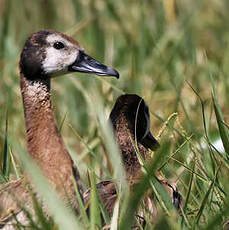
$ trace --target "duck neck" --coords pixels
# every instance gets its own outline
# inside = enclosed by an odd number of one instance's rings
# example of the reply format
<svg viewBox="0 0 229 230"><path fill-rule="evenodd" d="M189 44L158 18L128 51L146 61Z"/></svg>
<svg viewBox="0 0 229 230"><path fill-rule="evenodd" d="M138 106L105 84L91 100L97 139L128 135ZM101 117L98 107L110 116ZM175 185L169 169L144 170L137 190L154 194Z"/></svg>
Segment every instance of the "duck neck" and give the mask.
<svg viewBox="0 0 229 230"><path fill-rule="evenodd" d="M128 179L136 179L140 177L142 173L141 169L141 165L139 160L137 150L141 155L145 160L147 157L147 150L144 146L140 144L138 140L137 141L137 149L135 145L136 144L134 132L131 126L130 128L127 120L124 116L120 116L122 117L118 119L119 121L120 122L116 123L114 129L115 129L115 133L119 147L121 151L123 161L127 176Z"/></svg>
<svg viewBox="0 0 229 230"><path fill-rule="evenodd" d="M79 183L79 175L77 169L74 170L72 159L67 151L57 128L52 110L50 90L50 79L44 80L30 80L23 75L21 75L21 87L24 109L27 143L27 147L30 154L39 165L45 175L58 191L59 190L62 196L64 192L73 199L74 187L72 182L73 176Z"/></svg>

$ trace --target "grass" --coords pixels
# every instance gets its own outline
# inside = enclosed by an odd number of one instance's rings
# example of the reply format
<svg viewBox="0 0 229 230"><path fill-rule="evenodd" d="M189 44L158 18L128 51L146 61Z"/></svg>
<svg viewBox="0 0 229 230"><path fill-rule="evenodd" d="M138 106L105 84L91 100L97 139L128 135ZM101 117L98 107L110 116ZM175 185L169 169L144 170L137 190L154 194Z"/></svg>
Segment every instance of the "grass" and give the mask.
<svg viewBox="0 0 229 230"><path fill-rule="evenodd" d="M114 1L84 0L50 0L30 1L0 0L0 167L0 182L5 183L19 177L22 170L17 161L26 149L23 110L19 84L18 62L21 49L28 35L41 29L50 28L65 32L76 38L89 54L103 62L116 68L120 74L120 80L108 78L104 79L80 74L75 74L54 79L52 83L52 100L58 126L70 153L78 163L85 189L89 186L88 171L93 192L92 209L96 217L100 208L94 184L104 179L111 178L121 179L120 200L115 209L114 216L111 220L111 229L127 229L126 223L134 222L134 211L144 192L150 185L148 181L149 173L139 185L134 194L125 191L125 181L122 176L122 170L116 162L120 161L115 144L109 138L109 128L103 125L118 95L125 93L136 93L143 97L148 104L151 112L152 133L159 136L161 146L149 168L153 170L160 169L163 175L176 183L184 198L183 210L180 217L167 207L163 209L165 197L159 196L157 205L161 207L159 218L154 222L147 221L146 229L221 229L229 214L228 198L229 190L228 182L229 164L229 136L228 132L229 94L228 66L229 58L229 18L228 14L229 4L227 0L218 1L214 0L192 1L166 0L156 1L118 0ZM98 229L101 223L99 218L92 218L88 220L83 211L79 218L64 214L62 204L58 203L58 208L52 210L54 225L44 224L43 229L61 229L64 223L58 223L58 215L64 215L70 229L77 225L85 229ZM225 151L219 151L219 147L214 145L215 140L222 140ZM38 181L38 187L45 193L47 185ZM93 107L91 101L95 95L100 106ZM41 173L34 171L35 177Z"/></svg>

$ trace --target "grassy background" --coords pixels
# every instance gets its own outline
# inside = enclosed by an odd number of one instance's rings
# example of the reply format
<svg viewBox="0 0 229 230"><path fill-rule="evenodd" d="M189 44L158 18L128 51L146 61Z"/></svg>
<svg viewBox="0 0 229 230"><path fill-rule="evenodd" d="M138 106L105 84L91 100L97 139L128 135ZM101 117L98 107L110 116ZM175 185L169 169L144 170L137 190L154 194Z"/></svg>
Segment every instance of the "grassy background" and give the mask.
<svg viewBox="0 0 229 230"><path fill-rule="evenodd" d="M144 1L130 0L103 1L99 0L0 0L0 139L0 169L2 183L8 181L10 177L15 178L15 168L6 161L12 161L11 155L17 157L20 153L16 145L26 148L23 110L19 84L18 62L21 49L28 35L42 29L54 29L71 35L84 47L87 53L108 65L115 67L120 73L120 80L93 77L77 73L54 79L52 83L52 96L55 115L68 149L81 161L80 168L85 185L87 188L87 168L91 159L94 162L92 154L88 153L86 143L92 148L97 160L101 159L107 165L104 159L109 157L104 150L103 137L95 110L89 103L94 91L100 95L107 116L120 93L136 93L144 97L151 111L152 131L156 137L159 133L161 143L160 160L157 166L170 180L178 183L178 187L186 201L183 214L177 222L170 209L170 217L163 214L160 220L152 225L159 230L166 223L171 228L194 229L214 227L220 229L229 211L227 207L229 190L228 182L229 156L229 141L227 128L229 109L229 82L228 77L229 67L229 2L225 0L205 0L201 1L185 0ZM101 171L101 164L93 163L97 178L108 178L107 174ZM210 144L219 139L223 140L225 151L219 152L219 147L213 148ZM82 160L79 156L85 153L86 157ZM215 100L212 99L213 87Z"/></svg>

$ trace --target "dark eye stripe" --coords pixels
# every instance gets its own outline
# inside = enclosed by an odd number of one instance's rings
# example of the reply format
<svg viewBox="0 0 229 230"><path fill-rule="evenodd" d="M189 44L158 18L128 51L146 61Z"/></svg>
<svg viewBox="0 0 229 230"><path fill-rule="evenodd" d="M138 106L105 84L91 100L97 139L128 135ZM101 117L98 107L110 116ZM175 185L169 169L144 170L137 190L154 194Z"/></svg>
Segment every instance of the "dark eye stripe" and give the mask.
<svg viewBox="0 0 229 230"><path fill-rule="evenodd" d="M62 49L66 46L61 42L58 41L54 43L53 46L55 49L60 50L58 49Z"/></svg>

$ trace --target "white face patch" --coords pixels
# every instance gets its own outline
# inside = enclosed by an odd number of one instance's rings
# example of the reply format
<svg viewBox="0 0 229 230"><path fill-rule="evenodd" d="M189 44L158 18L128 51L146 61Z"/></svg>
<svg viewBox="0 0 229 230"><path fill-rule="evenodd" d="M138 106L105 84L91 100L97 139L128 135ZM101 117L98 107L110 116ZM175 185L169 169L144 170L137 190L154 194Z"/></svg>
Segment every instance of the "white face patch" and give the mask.
<svg viewBox="0 0 229 230"><path fill-rule="evenodd" d="M67 73L68 66L72 64L73 64L77 57L78 53L80 49L76 44L70 42L60 35L58 34L52 34L47 36L46 40L48 44L48 46L45 51L47 57L43 60L42 64L43 70L45 74L49 74L51 76L57 76L61 74ZM60 49L57 49L53 47L56 42L60 42L64 44L64 48Z"/></svg>

